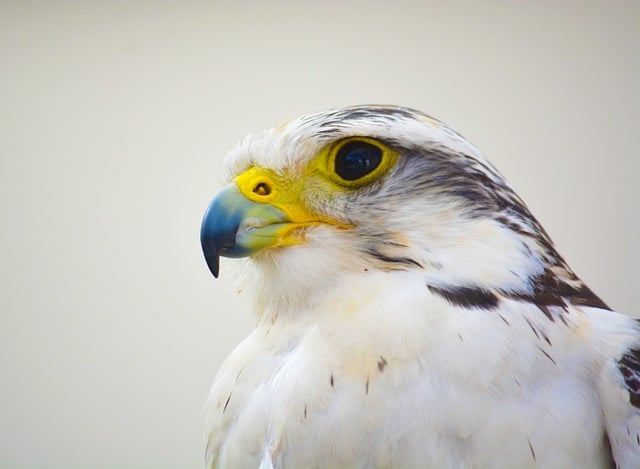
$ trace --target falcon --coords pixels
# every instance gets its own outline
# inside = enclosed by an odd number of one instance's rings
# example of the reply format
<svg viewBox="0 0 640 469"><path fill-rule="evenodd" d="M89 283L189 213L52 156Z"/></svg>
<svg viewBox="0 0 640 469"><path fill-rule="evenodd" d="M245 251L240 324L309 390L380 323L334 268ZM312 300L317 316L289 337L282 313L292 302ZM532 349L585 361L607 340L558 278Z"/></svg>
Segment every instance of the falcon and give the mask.
<svg viewBox="0 0 640 469"><path fill-rule="evenodd" d="M213 275L218 277L220 256L245 259L242 278L257 317L255 329L234 350L218 372L208 399L206 419L206 467L227 468L577 468L640 468L640 326L633 318L614 312L578 278L557 251L551 239L517 194L479 150L445 124L416 110L392 106L355 106L321 112L290 120L273 129L244 138L224 162L227 185L211 202L202 221L201 238L205 259Z"/></svg>

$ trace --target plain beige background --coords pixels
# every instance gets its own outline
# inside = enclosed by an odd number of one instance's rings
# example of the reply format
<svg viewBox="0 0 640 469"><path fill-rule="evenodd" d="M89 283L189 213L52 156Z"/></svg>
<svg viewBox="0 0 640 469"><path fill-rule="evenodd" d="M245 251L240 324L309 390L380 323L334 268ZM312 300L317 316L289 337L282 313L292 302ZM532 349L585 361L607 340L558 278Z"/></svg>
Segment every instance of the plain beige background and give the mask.
<svg viewBox="0 0 640 469"><path fill-rule="evenodd" d="M210 276L199 251L199 225L204 209L219 186L220 165L226 152L245 132L261 130L290 117L330 107L362 103L397 103L421 109L449 123L488 154L532 208L575 270L614 308L638 316L638 149L640 113L640 2L591 2L373 2L369 3L243 2L227 3L78 1L4 2L0 5L0 275L0 468L181 468L202 466L202 406L215 372L228 352L250 329L253 319L242 299L231 293L232 261L224 260L219 281Z"/></svg>

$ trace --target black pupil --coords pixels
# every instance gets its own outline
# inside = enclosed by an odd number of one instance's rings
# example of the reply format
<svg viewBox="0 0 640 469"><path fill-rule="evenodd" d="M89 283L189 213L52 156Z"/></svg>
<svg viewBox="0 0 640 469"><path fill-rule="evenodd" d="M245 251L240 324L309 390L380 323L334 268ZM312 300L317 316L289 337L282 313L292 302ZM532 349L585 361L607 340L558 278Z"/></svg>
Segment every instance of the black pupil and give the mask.
<svg viewBox="0 0 640 469"><path fill-rule="evenodd" d="M382 150L378 147L372 144L361 141L354 141L346 144L339 150L335 158L335 171L343 180L352 181L359 179L375 170L380 164L382 157Z"/></svg>

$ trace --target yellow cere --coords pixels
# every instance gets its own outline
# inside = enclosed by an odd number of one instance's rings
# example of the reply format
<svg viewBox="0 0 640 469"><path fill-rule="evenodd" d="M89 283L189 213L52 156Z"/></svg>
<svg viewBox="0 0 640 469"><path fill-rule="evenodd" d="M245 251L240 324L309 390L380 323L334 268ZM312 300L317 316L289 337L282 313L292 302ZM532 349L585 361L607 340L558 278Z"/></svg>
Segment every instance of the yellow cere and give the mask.
<svg viewBox="0 0 640 469"><path fill-rule="evenodd" d="M252 167L234 179L242 194L249 200L262 204L267 204L277 208L286 215L287 220L279 225L278 231L283 237L277 245L290 244L299 244L299 234L291 233L293 229L311 225L328 224L340 228L348 229L353 227L331 218L320 214L311 213L307 210L302 200L301 195L305 179L304 175L300 180L294 182L279 175L271 170L259 167Z"/></svg>
<svg viewBox="0 0 640 469"><path fill-rule="evenodd" d="M258 203L264 203L272 205L283 211L291 223L306 223L317 221L317 218L307 212L301 203L300 196L301 183L285 182L281 176L271 170L255 166L250 168L235 178L235 181L243 195L248 199Z"/></svg>

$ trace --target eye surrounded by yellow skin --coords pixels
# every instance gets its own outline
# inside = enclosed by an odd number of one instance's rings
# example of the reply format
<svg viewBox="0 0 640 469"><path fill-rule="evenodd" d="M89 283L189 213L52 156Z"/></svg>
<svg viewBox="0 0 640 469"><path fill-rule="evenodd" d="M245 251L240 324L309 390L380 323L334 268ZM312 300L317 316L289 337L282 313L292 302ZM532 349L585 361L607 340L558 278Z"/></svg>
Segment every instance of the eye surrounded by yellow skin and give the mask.
<svg viewBox="0 0 640 469"><path fill-rule="evenodd" d="M340 140L329 146L317 156L317 168L331 180L341 186L355 188L363 186L376 180L386 173L395 163L398 156L396 152L377 140L367 137L353 137Z"/></svg>

